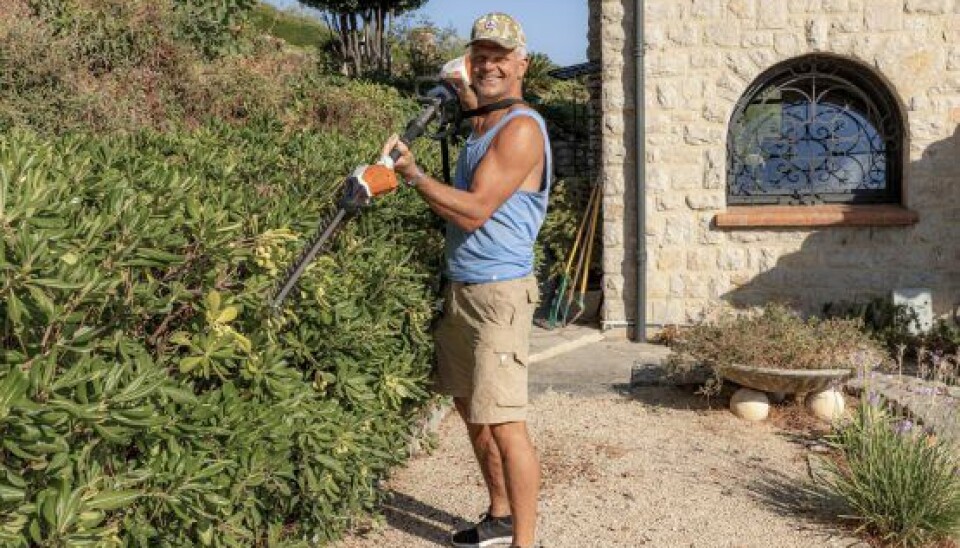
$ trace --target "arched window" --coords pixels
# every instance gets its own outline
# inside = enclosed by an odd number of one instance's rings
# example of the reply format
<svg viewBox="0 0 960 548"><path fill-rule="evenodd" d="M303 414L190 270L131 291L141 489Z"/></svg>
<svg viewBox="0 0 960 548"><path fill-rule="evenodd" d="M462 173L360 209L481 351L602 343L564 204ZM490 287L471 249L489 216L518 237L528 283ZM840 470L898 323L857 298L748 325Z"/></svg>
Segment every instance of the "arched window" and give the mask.
<svg viewBox="0 0 960 548"><path fill-rule="evenodd" d="M857 203L900 203L904 125L897 102L885 83L869 69L854 62L827 55L813 54L780 63L764 73L750 86L733 113L728 136L728 203L734 204L808 204L836 202Z"/></svg>

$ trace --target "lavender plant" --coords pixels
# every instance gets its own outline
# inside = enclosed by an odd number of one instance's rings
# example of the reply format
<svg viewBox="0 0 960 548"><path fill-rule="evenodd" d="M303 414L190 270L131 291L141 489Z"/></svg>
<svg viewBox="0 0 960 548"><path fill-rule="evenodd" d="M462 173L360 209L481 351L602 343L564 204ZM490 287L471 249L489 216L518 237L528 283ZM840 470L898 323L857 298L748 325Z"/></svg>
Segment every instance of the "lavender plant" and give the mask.
<svg viewBox="0 0 960 548"><path fill-rule="evenodd" d="M821 479L828 491L843 500L849 509L849 515L842 516L858 524L858 530L874 536L886 545L909 547L926 546L955 537L960 531L960 462L951 447L928 430L922 428L909 419L897 418L881 407L877 398L866 398L856 410L851 420L838 426L829 441L836 451L826 462L827 474Z"/></svg>

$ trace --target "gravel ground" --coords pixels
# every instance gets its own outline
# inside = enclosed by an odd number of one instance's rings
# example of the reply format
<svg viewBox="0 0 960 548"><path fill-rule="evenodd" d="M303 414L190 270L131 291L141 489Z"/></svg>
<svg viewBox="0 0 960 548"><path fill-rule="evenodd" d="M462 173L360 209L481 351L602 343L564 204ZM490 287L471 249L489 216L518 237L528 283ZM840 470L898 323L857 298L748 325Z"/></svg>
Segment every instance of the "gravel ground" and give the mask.
<svg viewBox="0 0 960 548"><path fill-rule="evenodd" d="M540 500L539 542L546 548L636 546L669 547L835 547L864 546L850 532L838 529L832 516L836 512L808 495L799 487L809 476L804 430L782 429L784 425L797 426L797 416L781 411L769 421L757 425L737 420L716 401L710 410L703 399L679 388L640 388L629 394L570 395L547 392L533 402L530 426L543 466L543 487ZM393 495L384 509L385 522L371 525L337 544L338 548L446 546L450 530L464 526L486 508L485 490L462 425L452 413L441 423L437 448L396 471L388 486Z"/></svg>

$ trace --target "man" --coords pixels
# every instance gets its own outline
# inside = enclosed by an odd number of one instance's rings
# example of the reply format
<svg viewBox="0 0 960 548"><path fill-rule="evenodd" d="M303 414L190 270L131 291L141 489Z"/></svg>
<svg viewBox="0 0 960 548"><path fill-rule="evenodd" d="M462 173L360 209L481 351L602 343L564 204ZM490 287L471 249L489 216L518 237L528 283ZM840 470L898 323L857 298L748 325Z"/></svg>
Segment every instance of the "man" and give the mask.
<svg viewBox="0 0 960 548"><path fill-rule="evenodd" d="M453 78L465 110L515 99L515 104L472 118L472 132L459 156L453 187L444 184L422 172L407 147L394 134L383 147L386 155L396 146L402 153L395 165L396 172L425 199L433 211L446 220L446 275L451 282L446 291L444 315L435 332L438 361L438 389L452 396L466 427L487 486L490 501L488 511L474 527L453 534L452 541L458 547L482 547L509 542L516 547L528 548L534 544L540 476L539 462L526 428L527 384L527 356L533 313L539 298L533 271L533 245L546 213L549 184L552 177L549 143L545 125L538 113L519 103L528 62L524 34L519 24L507 14L490 13L475 21L466 58L471 84Z"/></svg>

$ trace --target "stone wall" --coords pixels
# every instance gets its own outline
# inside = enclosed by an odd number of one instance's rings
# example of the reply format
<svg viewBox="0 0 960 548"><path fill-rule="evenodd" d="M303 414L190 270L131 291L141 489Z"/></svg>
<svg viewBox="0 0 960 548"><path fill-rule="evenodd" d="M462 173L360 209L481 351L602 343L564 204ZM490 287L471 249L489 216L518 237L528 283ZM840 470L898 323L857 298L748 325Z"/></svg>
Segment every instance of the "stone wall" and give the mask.
<svg viewBox="0 0 960 548"><path fill-rule="evenodd" d="M717 306L755 304L771 299L786 300L812 312L828 301L886 295L894 288L923 287L933 289L935 313L952 314L960 300L960 0L645 0L646 142L646 309L648 326L691 323ZM713 218L726 209L726 128L738 100L761 72L782 61L814 52L829 52L867 65L885 80L902 105L906 142L903 205L918 213L920 221L910 227L845 227L718 230ZM605 187L604 228L605 323L612 326L633 318L636 297L635 162L633 81L634 50L633 0L590 0L590 57L603 65L603 85L597 101L602 111L601 179Z"/></svg>

